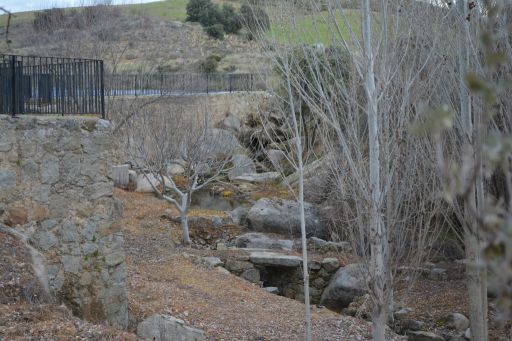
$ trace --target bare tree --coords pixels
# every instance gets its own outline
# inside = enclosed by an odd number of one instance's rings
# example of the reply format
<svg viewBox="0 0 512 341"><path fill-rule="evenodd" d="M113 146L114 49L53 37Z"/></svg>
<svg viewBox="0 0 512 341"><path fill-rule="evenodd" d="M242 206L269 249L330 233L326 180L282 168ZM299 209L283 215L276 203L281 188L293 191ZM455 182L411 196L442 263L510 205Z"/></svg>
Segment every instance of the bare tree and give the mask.
<svg viewBox="0 0 512 341"><path fill-rule="evenodd" d="M132 157L132 161L143 171L146 178L158 196L171 204L179 211L184 243L190 244L188 216L191 200L193 193L203 188L219 178L222 172L226 170L231 157L237 146L229 135L220 130L211 129L208 115L189 112L175 112L171 113L163 111L159 112L144 110L135 116L131 125L131 133L132 143L129 152ZM178 182L174 179L170 165L174 163L178 163L185 169L182 175L183 181Z"/></svg>
<svg viewBox="0 0 512 341"><path fill-rule="evenodd" d="M369 0L362 0L360 9L363 30L359 34L351 24L342 1L330 1L324 6L315 2L301 2L301 8L297 8L289 1L269 4L268 12L272 14L278 36L261 37L267 44L271 53L296 42L297 36L318 39L316 46L300 45L301 54L289 62L295 66L288 69L291 86L308 108L321 121L324 153L330 155L332 174L338 186L335 197L340 208L337 226L340 232L349 237L362 263L373 305L374 340L385 340L385 327L393 302L393 287L395 271L400 264L418 263L428 255L428 250L436 236L434 223L442 205L436 202L436 189L441 185L435 175L434 153L431 142L423 143L409 131L409 125L421 116L418 106L423 97L428 97L429 81L424 75L428 67L436 68L429 63L434 53L443 12L427 3L379 1L378 12L371 11ZM309 24L303 25L305 7L307 9ZM327 40L330 46L322 47ZM279 32L281 26L288 27Z"/></svg>

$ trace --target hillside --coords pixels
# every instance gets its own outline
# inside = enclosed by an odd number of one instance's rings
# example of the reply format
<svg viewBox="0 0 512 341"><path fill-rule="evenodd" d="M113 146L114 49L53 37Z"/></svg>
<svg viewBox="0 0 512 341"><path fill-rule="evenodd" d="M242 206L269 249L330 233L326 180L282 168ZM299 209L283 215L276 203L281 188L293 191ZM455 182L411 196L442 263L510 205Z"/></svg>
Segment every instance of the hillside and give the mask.
<svg viewBox="0 0 512 341"><path fill-rule="evenodd" d="M63 20L60 16L57 25L49 30L39 30L34 27L35 14L31 12L19 13L12 20L9 37L12 43L8 46L3 38L0 42L0 49L12 53L29 55L93 58L105 59L108 67L129 71L194 72L200 71L201 64L211 54L222 57L218 67L218 71L241 72L255 72L266 68L266 63L255 44L247 40L244 34L234 35L226 35L224 40L218 40L208 37L198 23L184 23L186 0L119 6L97 9L91 8L94 20L84 20L80 18L90 13L84 14L82 10L66 9ZM0 26L5 25L6 16L1 16ZM0 30L0 34L4 34L5 27Z"/></svg>

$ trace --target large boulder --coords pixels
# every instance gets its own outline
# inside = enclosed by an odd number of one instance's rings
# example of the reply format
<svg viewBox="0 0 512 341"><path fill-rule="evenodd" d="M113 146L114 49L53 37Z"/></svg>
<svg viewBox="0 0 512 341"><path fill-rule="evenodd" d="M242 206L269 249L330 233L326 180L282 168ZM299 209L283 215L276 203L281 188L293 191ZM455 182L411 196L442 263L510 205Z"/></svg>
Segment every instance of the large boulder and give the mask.
<svg viewBox="0 0 512 341"><path fill-rule="evenodd" d="M184 321L175 318L171 316L167 316L158 314L155 314L140 323L137 328L137 335L141 338L146 340L163 341L201 341L206 340L202 331L185 325Z"/></svg>
<svg viewBox="0 0 512 341"><path fill-rule="evenodd" d="M262 232L276 233L286 235L290 234L300 236L300 219L299 204L295 201L273 198L262 198L255 203L253 207L249 210L248 217L249 226L255 231ZM308 236L322 237L326 234L314 207L310 203L305 203L305 213L306 231Z"/></svg>
<svg viewBox="0 0 512 341"><path fill-rule="evenodd" d="M285 267L299 267L302 261L302 258L295 256L269 252L254 252L250 254L250 261L254 264L266 266Z"/></svg>
<svg viewBox="0 0 512 341"><path fill-rule="evenodd" d="M231 178L232 181L242 182L255 183L270 183L277 182L281 177L280 173L276 172L266 172L262 173L251 173L245 174Z"/></svg>
<svg viewBox="0 0 512 341"><path fill-rule="evenodd" d="M333 276L321 296L320 304L332 309L339 310L345 308L358 297L364 295L366 292L366 288L362 266L358 264L351 264L339 269Z"/></svg>
<svg viewBox="0 0 512 341"><path fill-rule="evenodd" d="M446 326L447 328L455 330L459 332L464 332L468 327L469 329L470 322L468 318L462 314L458 313L450 313L442 318L440 322Z"/></svg>
<svg viewBox="0 0 512 341"><path fill-rule="evenodd" d="M242 131L242 123L240 119L235 115L231 113L230 113L226 115L226 116L219 124L219 128L220 128L233 132L233 133L238 134Z"/></svg>
<svg viewBox="0 0 512 341"><path fill-rule="evenodd" d="M271 149L266 151L266 153L267 157L273 166L275 170L287 174L293 172L293 165L291 164L284 151L277 149Z"/></svg>
<svg viewBox="0 0 512 341"><path fill-rule="evenodd" d="M408 341L443 341L446 340L442 337L436 334L431 332L421 331L410 331L408 332L407 333Z"/></svg>
<svg viewBox="0 0 512 341"><path fill-rule="evenodd" d="M236 154L232 156L231 161L233 165L232 169L229 170L228 175L229 180L232 181L237 177L242 176L246 174L252 174L256 173L256 167L252 159L244 154Z"/></svg>
<svg viewBox="0 0 512 341"><path fill-rule="evenodd" d="M256 232L252 232L241 235L237 237L235 242L236 246L240 248L257 249L271 249L292 250L294 242L292 240L276 239L272 238L265 234Z"/></svg>
<svg viewBox="0 0 512 341"><path fill-rule="evenodd" d="M146 193L150 193L154 192L154 190L152 186L152 184L156 187L160 187L161 185L161 180L156 177L152 174L141 174L137 175L136 183L136 187L135 191L138 192ZM166 186L170 186L170 181L169 179L164 177L164 181L166 185Z"/></svg>
<svg viewBox="0 0 512 341"><path fill-rule="evenodd" d="M208 129L206 133L205 141L204 146L205 150L204 151L206 155L211 155L219 157L227 156L235 154L238 151L243 149L235 135L231 132L227 130L221 129Z"/></svg>

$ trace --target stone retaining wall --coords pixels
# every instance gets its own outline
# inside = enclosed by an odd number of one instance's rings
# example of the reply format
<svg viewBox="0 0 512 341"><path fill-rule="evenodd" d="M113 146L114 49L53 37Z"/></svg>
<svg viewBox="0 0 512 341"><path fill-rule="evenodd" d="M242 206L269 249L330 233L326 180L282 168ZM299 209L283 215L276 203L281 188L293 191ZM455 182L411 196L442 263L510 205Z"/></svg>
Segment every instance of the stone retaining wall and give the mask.
<svg viewBox="0 0 512 341"><path fill-rule="evenodd" d="M0 115L0 221L29 237L29 242L45 256L50 289L53 294L72 309L75 314L94 322L107 322L126 327L128 323L125 261L123 235L114 223L122 214L122 204L113 197L113 183L109 175L111 167L113 141L109 122L95 118L38 117L24 116L16 118Z"/></svg>
<svg viewBox="0 0 512 341"><path fill-rule="evenodd" d="M267 287L277 287L280 295L300 301L304 301L304 290L302 266L302 259L299 257L270 252L254 252L249 255L240 255L236 257L226 259L224 266L228 271L249 281ZM310 295L311 303L315 304L320 302L321 295L328 284L332 276L340 266L339 261L335 258L326 258L321 261L312 260L308 262L308 269L310 277Z"/></svg>

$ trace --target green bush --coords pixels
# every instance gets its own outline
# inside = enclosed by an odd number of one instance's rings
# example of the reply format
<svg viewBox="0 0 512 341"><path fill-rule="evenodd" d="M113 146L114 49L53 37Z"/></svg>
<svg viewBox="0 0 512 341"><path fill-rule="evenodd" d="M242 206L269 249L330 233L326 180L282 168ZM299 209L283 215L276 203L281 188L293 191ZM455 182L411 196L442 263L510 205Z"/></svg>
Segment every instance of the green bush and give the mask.
<svg viewBox="0 0 512 341"><path fill-rule="evenodd" d="M218 24L222 24L223 14L218 5L214 4L212 4L212 5L205 9L202 14L199 20L200 23L204 28Z"/></svg>
<svg viewBox="0 0 512 341"><path fill-rule="evenodd" d="M240 10L242 21L249 31L251 32L268 31L270 28L270 20L268 15L265 10L259 7L246 4L243 4Z"/></svg>
<svg viewBox="0 0 512 341"><path fill-rule="evenodd" d="M219 63L222 58L222 57L216 54L211 54L201 63L200 67L202 72L207 73L213 73L217 72L217 68Z"/></svg>
<svg viewBox="0 0 512 341"><path fill-rule="evenodd" d="M225 33L229 34L236 33L242 28L242 18L231 5L224 5L221 9L218 5L211 2L211 0L190 0L188 3L186 8L187 12L187 21L198 22L204 27L206 32L211 36L220 39L222 39ZM222 25L222 30L220 29L218 25Z"/></svg>
<svg viewBox="0 0 512 341"><path fill-rule="evenodd" d="M215 24L207 27L205 27L205 31L209 36L213 38L222 40L224 37L225 32L222 24Z"/></svg>
<svg viewBox="0 0 512 341"><path fill-rule="evenodd" d="M223 6L222 11L222 23L224 30L227 34L232 34L237 33L242 27L242 21L240 15L235 11L234 7L228 4Z"/></svg>
<svg viewBox="0 0 512 341"><path fill-rule="evenodd" d="M190 0L187 5L186 7L186 11L187 15L186 21L195 22L199 22L201 18L205 15L209 8L213 6L213 3L209 0Z"/></svg>

